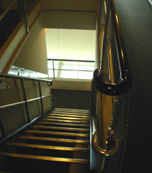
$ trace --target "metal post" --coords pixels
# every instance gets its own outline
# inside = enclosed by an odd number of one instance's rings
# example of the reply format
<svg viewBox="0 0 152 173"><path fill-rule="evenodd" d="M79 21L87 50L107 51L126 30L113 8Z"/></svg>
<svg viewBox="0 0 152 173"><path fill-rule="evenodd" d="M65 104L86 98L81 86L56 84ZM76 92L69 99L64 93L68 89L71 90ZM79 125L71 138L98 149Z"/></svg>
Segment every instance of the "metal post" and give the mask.
<svg viewBox="0 0 152 173"><path fill-rule="evenodd" d="M29 26L28 25L26 12L25 1L23 0L18 0L18 8L19 12L20 20L25 23L25 29L28 34L29 31Z"/></svg>
<svg viewBox="0 0 152 173"><path fill-rule="evenodd" d="M5 138L6 136L6 135L3 124L1 114L0 115L0 129L2 134L2 138Z"/></svg>
<svg viewBox="0 0 152 173"><path fill-rule="evenodd" d="M40 81L38 81L39 90L39 94L41 98L40 100L41 104L42 115L44 113L43 102L42 93Z"/></svg>
<svg viewBox="0 0 152 173"><path fill-rule="evenodd" d="M53 71L53 77L55 80L55 70L54 65L54 61L52 59Z"/></svg>
<svg viewBox="0 0 152 173"><path fill-rule="evenodd" d="M27 117L28 122L30 122L30 118L28 106L27 100L26 93L24 85L24 80L25 79L21 78L21 83L23 95L23 96L25 103L26 101L25 106Z"/></svg>

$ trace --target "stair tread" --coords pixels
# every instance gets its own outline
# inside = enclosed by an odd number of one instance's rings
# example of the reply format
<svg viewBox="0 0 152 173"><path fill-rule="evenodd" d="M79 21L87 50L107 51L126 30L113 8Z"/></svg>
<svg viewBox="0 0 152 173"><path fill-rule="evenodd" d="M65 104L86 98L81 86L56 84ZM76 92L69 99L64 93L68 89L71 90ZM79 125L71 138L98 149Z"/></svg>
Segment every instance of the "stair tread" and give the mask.
<svg viewBox="0 0 152 173"><path fill-rule="evenodd" d="M40 120L38 123L39 124L46 124L50 125L48 124L53 125L66 126L72 126L76 127L77 126L84 127L88 127L91 125L87 124L82 124L68 123L69 124L60 122L59 123L57 122L49 122L44 120Z"/></svg>
<svg viewBox="0 0 152 173"><path fill-rule="evenodd" d="M89 162L89 160L88 159L84 159L70 158L56 157L44 156L40 156L25 154L12 153L8 152L0 152L0 155L3 156L13 157L27 159L33 159L40 160L51 161L62 162L77 163L88 164Z"/></svg>
<svg viewBox="0 0 152 173"><path fill-rule="evenodd" d="M56 108L52 111L58 111L56 110L61 111L59 110L63 111L61 110L70 111L80 111L89 112L89 110L85 109L76 109L70 108L72 109L68 108Z"/></svg>
<svg viewBox="0 0 152 173"><path fill-rule="evenodd" d="M89 134L85 134L75 133L71 133L67 132L69 133L65 132L61 132L47 131L33 130L27 130L24 132L29 133L33 133L42 134L46 134L50 135L48 134L53 135L57 135L70 136L86 137L89 137Z"/></svg>
<svg viewBox="0 0 152 173"><path fill-rule="evenodd" d="M73 143L78 143L89 144L89 140L83 140L75 139L71 139L57 138L43 137L28 136L26 136L22 135L24 136L19 136L18 139L25 139L38 140L47 141L58 142Z"/></svg>
<svg viewBox="0 0 152 173"><path fill-rule="evenodd" d="M65 117L61 116L56 116L51 115L44 117L47 118L51 118L62 119L75 120L81 120L79 121L83 120L87 120L88 122L89 118L90 117L71 117L63 116Z"/></svg>
<svg viewBox="0 0 152 173"><path fill-rule="evenodd" d="M90 138L89 140L90 133L90 122L89 110L75 109L57 108L46 115L34 123L29 126L16 136L12 142L5 142L0 153L0 157L5 159L5 163L3 166L3 170L16 171L20 171L17 166L19 162L22 166L25 162L27 163L36 166L38 171L42 167L47 170L53 167L56 171L57 168L61 169L66 167L67 172L70 170L69 166L74 165L78 165L85 166L89 167ZM29 169L27 166L27 171ZM62 166L62 168L59 167Z"/></svg>
<svg viewBox="0 0 152 173"><path fill-rule="evenodd" d="M47 129L51 129L52 131L52 129L56 130L60 130L73 131L78 131L89 132L89 129L83 128L77 128L63 127L49 126L35 125L31 127L34 128L38 128Z"/></svg>
<svg viewBox="0 0 152 173"><path fill-rule="evenodd" d="M60 122L73 123L89 123L89 121L87 121L81 120L83 121L79 120L63 120L50 118L44 118L41 120L53 121Z"/></svg>
<svg viewBox="0 0 152 173"><path fill-rule="evenodd" d="M4 144L9 146L24 147L35 148L39 149L43 149L56 150L73 151L83 152L87 152L90 150L87 148L73 147L58 146L46 145L33 144L23 143L11 142L7 142L9 143Z"/></svg>
<svg viewBox="0 0 152 173"><path fill-rule="evenodd" d="M48 116L52 115L63 116L67 116L70 117L68 116L73 117L89 117L88 114L82 115L84 114L76 114L62 113L52 113L52 112L48 114Z"/></svg>

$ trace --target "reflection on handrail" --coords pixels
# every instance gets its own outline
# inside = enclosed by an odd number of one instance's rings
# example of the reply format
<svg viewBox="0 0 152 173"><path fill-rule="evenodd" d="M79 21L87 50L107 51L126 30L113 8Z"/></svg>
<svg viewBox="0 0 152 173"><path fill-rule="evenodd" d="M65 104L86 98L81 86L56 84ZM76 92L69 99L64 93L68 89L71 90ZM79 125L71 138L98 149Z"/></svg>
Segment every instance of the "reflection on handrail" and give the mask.
<svg viewBox="0 0 152 173"><path fill-rule="evenodd" d="M97 153L98 155L105 156L112 156L116 154L119 150L120 146L120 142L119 139L117 139L115 140L115 144L113 148L109 150L104 149L99 146L98 143L98 133L95 121L95 120L92 116L92 128L91 126L92 132L92 144L93 148Z"/></svg>
<svg viewBox="0 0 152 173"><path fill-rule="evenodd" d="M115 140L115 144L114 148L113 148L109 150L102 149L98 144L97 135L97 133L95 132L92 137L92 141L94 150L100 155L105 156L112 156L116 154L119 150L119 147L120 143L118 139Z"/></svg>
<svg viewBox="0 0 152 173"><path fill-rule="evenodd" d="M115 5L113 0L109 0L110 10L111 8L111 13L113 20L114 30L116 38L117 48L118 46L118 52L119 56L118 56L120 64L120 70L122 75L119 83L111 84L104 81L102 77L101 69L96 69L94 72L94 82L97 89L103 93L109 95L119 95L125 93L130 89L132 84L132 80L129 66L128 61L127 54L126 52L123 38L118 17L118 16Z"/></svg>
<svg viewBox="0 0 152 173"><path fill-rule="evenodd" d="M10 9L12 8L17 1L18 0L14 0L10 5L0 16L0 20L2 20Z"/></svg>
<svg viewBox="0 0 152 173"><path fill-rule="evenodd" d="M152 5L152 0L149 0L150 5Z"/></svg>

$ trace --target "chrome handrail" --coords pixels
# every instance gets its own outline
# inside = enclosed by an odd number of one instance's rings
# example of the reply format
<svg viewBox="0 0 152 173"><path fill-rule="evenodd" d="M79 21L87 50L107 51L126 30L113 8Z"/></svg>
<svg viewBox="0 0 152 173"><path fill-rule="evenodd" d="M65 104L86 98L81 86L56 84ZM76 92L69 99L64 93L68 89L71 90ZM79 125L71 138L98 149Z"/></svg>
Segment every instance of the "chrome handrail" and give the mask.
<svg viewBox="0 0 152 173"><path fill-rule="evenodd" d="M114 0L100 0L100 4L104 9L104 10L100 7L98 13L100 17L96 18L100 20L98 20L97 29L98 36L97 47L101 50L97 50L98 56L98 62L102 64L103 69L101 69L100 64L98 64L98 69L95 70L94 73L93 83L98 93L98 98L101 93L106 95L115 96L123 94L129 91L131 87L132 83L132 79L130 70L126 51L119 20L118 16L114 2ZM115 83L115 79L110 82L108 81L109 82L104 81L103 76L102 70L106 73L109 73L109 70L106 69L103 63L107 57L105 56L104 47L107 42L111 39L112 32L114 32L116 41L116 45L118 56L118 69L120 74L119 77L119 81ZM100 111L100 107L98 114L98 118L95 111L95 113L93 113L92 124L92 141L93 149L100 155L105 157L106 156L111 156L117 154L120 149L120 142L119 138L115 139L111 136L109 136L114 144L111 149L107 149L106 144L105 146L105 141L101 141L100 135L101 135L101 124L97 126L95 122L95 118L97 118L97 119L97 123L100 123L102 114ZM108 27L109 22L109 18L112 19L113 31L111 32ZM102 15L105 15L105 18L103 20L103 16L101 16L101 11L103 12L105 10L105 13ZM113 60L111 54L111 52L108 52L111 59ZM100 35L99 31L103 32L101 33L102 37ZM95 91L93 87L92 89L93 93ZM101 30L100 25L104 29L102 30ZM100 103L99 106L101 106Z"/></svg>
<svg viewBox="0 0 152 173"><path fill-rule="evenodd" d="M117 46L118 46L118 50L120 66L122 77L120 81L120 82L112 84L110 83L105 82L102 78L102 74L101 69L96 69L94 72L94 82L97 89L101 92L108 95L119 95L125 93L130 90L132 83L132 79L130 70L128 62L127 54L126 52L123 38L119 20L114 1L112 0L108 0L111 11L111 12L113 19L114 31L115 31Z"/></svg>
<svg viewBox="0 0 152 173"><path fill-rule="evenodd" d="M115 139L114 143L114 147L113 148L108 150L106 149L101 148L98 143L98 132L95 121L94 117L92 117L92 123L91 121L92 127L91 126L92 132L92 144L93 148L96 152L97 154L101 156L105 156L107 157L115 155L119 151L120 145L120 141L119 139Z"/></svg>

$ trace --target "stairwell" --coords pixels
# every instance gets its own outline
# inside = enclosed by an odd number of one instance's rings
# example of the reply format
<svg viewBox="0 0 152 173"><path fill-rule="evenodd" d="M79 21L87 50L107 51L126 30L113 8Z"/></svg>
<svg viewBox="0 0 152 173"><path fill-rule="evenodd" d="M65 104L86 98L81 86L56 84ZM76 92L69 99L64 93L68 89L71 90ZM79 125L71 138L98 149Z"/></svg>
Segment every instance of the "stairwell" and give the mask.
<svg viewBox="0 0 152 173"><path fill-rule="evenodd" d="M75 109L55 108L52 112L49 113L33 124L15 136L10 140L4 143L1 149L0 154L0 171L11 172L58 172L73 173L80 172L90 172L90 156L89 145L90 141L89 110Z"/></svg>

